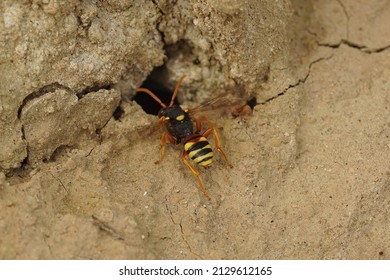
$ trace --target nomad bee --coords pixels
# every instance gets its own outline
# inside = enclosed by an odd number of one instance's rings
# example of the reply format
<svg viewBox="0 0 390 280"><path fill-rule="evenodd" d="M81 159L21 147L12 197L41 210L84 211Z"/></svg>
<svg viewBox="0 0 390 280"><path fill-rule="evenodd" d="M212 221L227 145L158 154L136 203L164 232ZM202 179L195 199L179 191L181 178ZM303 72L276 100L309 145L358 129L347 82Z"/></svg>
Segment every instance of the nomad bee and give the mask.
<svg viewBox="0 0 390 280"><path fill-rule="evenodd" d="M201 133L203 122L209 122L208 118L212 115L216 116L222 113L222 109L229 109L229 107L237 105L234 101L223 97L218 97L206 103L191 110L183 109L178 105L173 104L181 84L185 76L182 76L178 81L171 99L169 106L165 105L160 99L149 90L145 88L138 88L135 92L144 92L150 96L162 106L158 114L158 126L165 128L161 138L162 145L159 160L155 162L157 164L161 162L165 152L165 148L167 140L173 144L178 144L183 143L184 146L182 154L182 159L184 163L196 177L201 190L208 199L210 199L201 180L199 171L189 163L188 158L198 165L206 168L210 166L213 160L214 155L210 144L207 139L211 133L214 135L216 148L229 167L233 167L222 148L218 134L214 125L210 123L210 127Z"/></svg>

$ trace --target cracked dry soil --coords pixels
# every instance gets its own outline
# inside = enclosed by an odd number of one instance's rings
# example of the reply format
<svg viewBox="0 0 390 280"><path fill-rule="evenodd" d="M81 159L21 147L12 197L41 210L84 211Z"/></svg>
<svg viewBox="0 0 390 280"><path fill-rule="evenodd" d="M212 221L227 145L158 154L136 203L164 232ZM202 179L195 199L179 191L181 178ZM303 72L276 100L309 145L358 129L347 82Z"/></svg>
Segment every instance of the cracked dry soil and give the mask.
<svg viewBox="0 0 390 280"><path fill-rule="evenodd" d="M361 1L315 1L311 3L310 17L304 28L303 44L296 51L296 74L282 81L278 78L284 70L271 69L270 77L257 94L257 103L250 118L224 118L219 123L222 144L235 168L229 170L218 156L212 168L200 172L212 200L208 202L202 195L193 176L182 163L180 158L181 148L168 145L163 163L153 165L159 154L160 144L157 135L139 138L135 132L136 127L155 121L155 117L145 114L136 104L123 102L120 122L113 117L90 130L100 130L96 136L83 136L85 143L77 147L65 146L47 152L48 158L44 164L27 170L15 169L10 173L0 173L0 259L389 259L390 251L390 40L390 1L371 1L369 8ZM114 109L120 98L108 88L100 92ZM293 1L295 20L301 17L304 5L299 1ZM55 98L64 97L61 86L50 93ZM67 135L76 138L80 135Z"/></svg>

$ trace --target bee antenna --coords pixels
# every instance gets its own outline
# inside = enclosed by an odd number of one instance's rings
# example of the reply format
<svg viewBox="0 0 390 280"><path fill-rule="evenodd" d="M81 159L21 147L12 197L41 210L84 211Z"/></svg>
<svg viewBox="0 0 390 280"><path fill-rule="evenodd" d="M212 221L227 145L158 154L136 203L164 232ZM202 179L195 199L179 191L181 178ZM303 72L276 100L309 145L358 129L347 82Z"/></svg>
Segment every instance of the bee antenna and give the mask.
<svg viewBox="0 0 390 280"><path fill-rule="evenodd" d="M181 76L176 85L171 101L169 105L170 106L172 106L174 102L174 100L176 97L181 84L183 79L185 78L185 75Z"/></svg>
<svg viewBox="0 0 390 280"><path fill-rule="evenodd" d="M168 107L154 94L149 90L145 88L138 88L134 91L139 92L143 92L149 95L150 96L156 101L164 108Z"/></svg>

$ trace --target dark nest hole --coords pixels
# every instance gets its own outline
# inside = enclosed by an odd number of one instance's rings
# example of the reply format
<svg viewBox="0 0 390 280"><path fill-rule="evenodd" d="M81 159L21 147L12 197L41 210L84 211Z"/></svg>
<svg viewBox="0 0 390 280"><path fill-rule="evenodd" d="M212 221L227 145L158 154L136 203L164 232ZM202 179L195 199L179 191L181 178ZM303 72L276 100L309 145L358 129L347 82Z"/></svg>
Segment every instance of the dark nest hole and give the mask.
<svg viewBox="0 0 390 280"><path fill-rule="evenodd" d="M140 87L148 89L156 95L163 103L167 105L170 103L174 88L170 82L169 72L165 63L164 65L155 68ZM201 68L201 62L195 53L192 44L184 40L181 40L174 44L165 46L165 51L167 58L166 62L171 60L180 61L185 57L195 65ZM143 92L137 92L132 99L132 100L139 104L146 113L154 115L157 115L161 108L160 104L147 94ZM247 100L246 105L252 109L258 104L256 98L257 97L252 97ZM120 107L114 114L114 118L118 120L123 112ZM173 103L180 105L180 104L176 98Z"/></svg>
<svg viewBox="0 0 390 280"><path fill-rule="evenodd" d="M166 63L160 67L156 67L147 78L141 86L141 87L146 88L153 92L163 103L167 105L170 103L171 99L174 89L169 83L170 79L166 65ZM193 48L190 43L184 40L180 40L176 43L171 45L165 45L165 51L167 58L166 62L173 60L179 60L179 61L185 57L186 59L190 58L194 65L200 65L199 59L195 56L193 52ZM150 114L157 115L161 107L153 98L144 93L136 93L132 99L140 105L146 113ZM180 104L176 98L173 104Z"/></svg>
<svg viewBox="0 0 390 280"><path fill-rule="evenodd" d="M170 103L174 88L168 88L165 81L168 81L168 78L164 79L164 75L160 74L165 71L160 68L156 68L148 77L145 81L141 86L142 88L146 88L153 92L163 103L167 105ZM146 113L154 115L157 115L161 108L160 104L147 94L142 92L138 93L131 99L139 104ZM256 105L258 105L256 97L251 97L246 101L246 105L250 107L253 110ZM123 111L119 106L114 113L114 119L119 119L123 112ZM174 104L180 105L176 97Z"/></svg>
<svg viewBox="0 0 390 280"><path fill-rule="evenodd" d="M173 94L174 88L168 88L167 85L168 78L165 70L163 66L154 69L141 86L142 88L146 88L155 94L164 104L169 105ZM142 92L137 92L132 99L134 101L141 106L144 111L149 114L157 115L161 108L160 104L147 94ZM173 104L179 104L176 98Z"/></svg>
<svg viewBox="0 0 390 280"><path fill-rule="evenodd" d="M258 104L257 101L256 97L251 97L251 98L247 100L246 105L247 105L253 110L256 105Z"/></svg>

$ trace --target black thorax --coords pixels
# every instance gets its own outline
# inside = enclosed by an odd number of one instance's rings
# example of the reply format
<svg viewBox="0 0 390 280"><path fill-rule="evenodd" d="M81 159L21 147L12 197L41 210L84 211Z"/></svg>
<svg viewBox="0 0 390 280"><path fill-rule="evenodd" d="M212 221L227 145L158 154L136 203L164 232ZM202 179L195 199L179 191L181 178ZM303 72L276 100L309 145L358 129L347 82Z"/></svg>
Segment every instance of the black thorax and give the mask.
<svg viewBox="0 0 390 280"><path fill-rule="evenodd" d="M188 136L194 134L194 126L192 121L187 112L183 110L180 106L174 104L173 106L162 108L159 113L159 117L163 117L168 118L166 127L169 134L176 139L176 144L180 143Z"/></svg>

